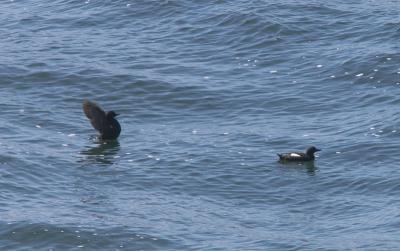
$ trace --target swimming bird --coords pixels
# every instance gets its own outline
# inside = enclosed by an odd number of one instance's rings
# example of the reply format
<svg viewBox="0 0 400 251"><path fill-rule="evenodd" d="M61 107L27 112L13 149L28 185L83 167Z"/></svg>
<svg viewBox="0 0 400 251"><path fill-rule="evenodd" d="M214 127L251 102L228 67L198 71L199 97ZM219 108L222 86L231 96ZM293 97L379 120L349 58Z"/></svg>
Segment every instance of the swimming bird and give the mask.
<svg viewBox="0 0 400 251"><path fill-rule="evenodd" d="M92 125L96 130L100 132L100 138L104 140L116 139L120 135L121 127L119 123L115 118L118 114L113 111L106 112L99 107L96 103L89 101L85 100L83 103L83 110L85 114L90 121Z"/></svg>
<svg viewBox="0 0 400 251"><path fill-rule="evenodd" d="M292 152L288 153L276 154L279 156L279 160L280 162L295 161L301 162L308 161L313 161L315 158L314 153L321 150L313 146L312 146L308 148L305 153L299 152Z"/></svg>

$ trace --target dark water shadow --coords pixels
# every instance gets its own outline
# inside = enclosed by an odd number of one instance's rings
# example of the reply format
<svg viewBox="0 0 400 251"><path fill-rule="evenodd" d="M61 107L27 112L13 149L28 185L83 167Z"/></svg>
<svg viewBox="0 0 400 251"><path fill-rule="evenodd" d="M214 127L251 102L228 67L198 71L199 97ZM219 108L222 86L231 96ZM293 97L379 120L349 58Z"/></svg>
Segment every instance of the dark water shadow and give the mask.
<svg viewBox="0 0 400 251"><path fill-rule="evenodd" d="M316 167L314 161L309 161L305 162L279 162L280 165L287 168L298 169L306 170L307 174L311 176L314 176L318 170L318 169L317 165Z"/></svg>
<svg viewBox="0 0 400 251"><path fill-rule="evenodd" d="M310 161L312 162L308 162L304 163L304 167L306 168L307 172L310 176L314 176L316 173L316 172L318 169L315 165L314 161Z"/></svg>
<svg viewBox="0 0 400 251"><path fill-rule="evenodd" d="M80 152L83 156L83 158L79 160L79 162L95 164L97 164L112 165L113 164L115 160L115 156L117 155L120 150L120 145L118 141L117 140L103 141L97 140L96 145Z"/></svg>

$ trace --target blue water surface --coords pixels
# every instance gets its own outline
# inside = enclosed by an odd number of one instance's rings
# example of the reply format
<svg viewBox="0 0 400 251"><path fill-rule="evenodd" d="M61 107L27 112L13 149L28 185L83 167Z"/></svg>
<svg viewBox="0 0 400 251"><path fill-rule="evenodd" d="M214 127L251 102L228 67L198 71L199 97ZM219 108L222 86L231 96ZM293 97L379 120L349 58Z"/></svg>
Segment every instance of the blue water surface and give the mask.
<svg viewBox="0 0 400 251"><path fill-rule="evenodd" d="M113 1L91 0L50 0L36 1L5 0L0 3L0 110L0 250L310 250L398 250L400 218L400 120L400 27L399 2L395 0L373 1L299 1L121 0ZM101 142L82 111L82 103L85 98L97 102L106 110L117 111L123 130L118 141ZM276 153L304 149L312 145L322 148L314 163L285 165L278 163Z"/></svg>

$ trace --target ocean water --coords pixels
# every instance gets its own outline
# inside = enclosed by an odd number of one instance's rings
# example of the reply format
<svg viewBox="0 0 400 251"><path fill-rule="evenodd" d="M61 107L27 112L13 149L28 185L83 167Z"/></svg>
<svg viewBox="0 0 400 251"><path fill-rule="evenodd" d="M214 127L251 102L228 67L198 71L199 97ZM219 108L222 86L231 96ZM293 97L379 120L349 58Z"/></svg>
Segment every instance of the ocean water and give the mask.
<svg viewBox="0 0 400 251"><path fill-rule="evenodd" d="M399 0L367 1L264 1L114 0L45 0L39 1L5 0L0 2L0 109L0 250L317 250L398 250L400 218L400 29ZM102 143L82 112L82 102L85 98L97 102L106 110L117 111L123 130L118 141ZM304 149L312 145L322 148L314 163L286 165L278 164L276 153Z"/></svg>

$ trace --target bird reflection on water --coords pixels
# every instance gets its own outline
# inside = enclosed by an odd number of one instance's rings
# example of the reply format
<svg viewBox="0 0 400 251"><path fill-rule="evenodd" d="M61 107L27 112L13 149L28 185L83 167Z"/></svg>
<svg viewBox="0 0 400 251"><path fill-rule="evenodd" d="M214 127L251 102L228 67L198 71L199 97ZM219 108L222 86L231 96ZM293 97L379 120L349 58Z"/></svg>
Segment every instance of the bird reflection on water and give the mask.
<svg viewBox="0 0 400 251"><path fill-rule="evenodd" d="M285 168L298 169L304 170L306 171L308 175L313 176L315 175L318 170L318 169L317 165L316 167L314 161L310 161L308 162L286 162L284 165ZM283 165L282 163L281 165Z"/></svg>
<svg viewBox="0 0 400 251"><path fill-rule="evenodd" d="M314 162L310 162L308 163L304 163L304 167L306 168L308 174L311 176L315 175L315 174L318 169L315 165Z"/></svg>
<svg viewBox="0 0 400 251"><path fill-rule="evenodd" d="M118 141L117 140L113 140L107 141L99 140L95 146L92 146L85 150L81 151L81 153L84 157L80 162L90 163L95 164L102 164L109 165L113 164L120 149L120 145Z"/></svg>

